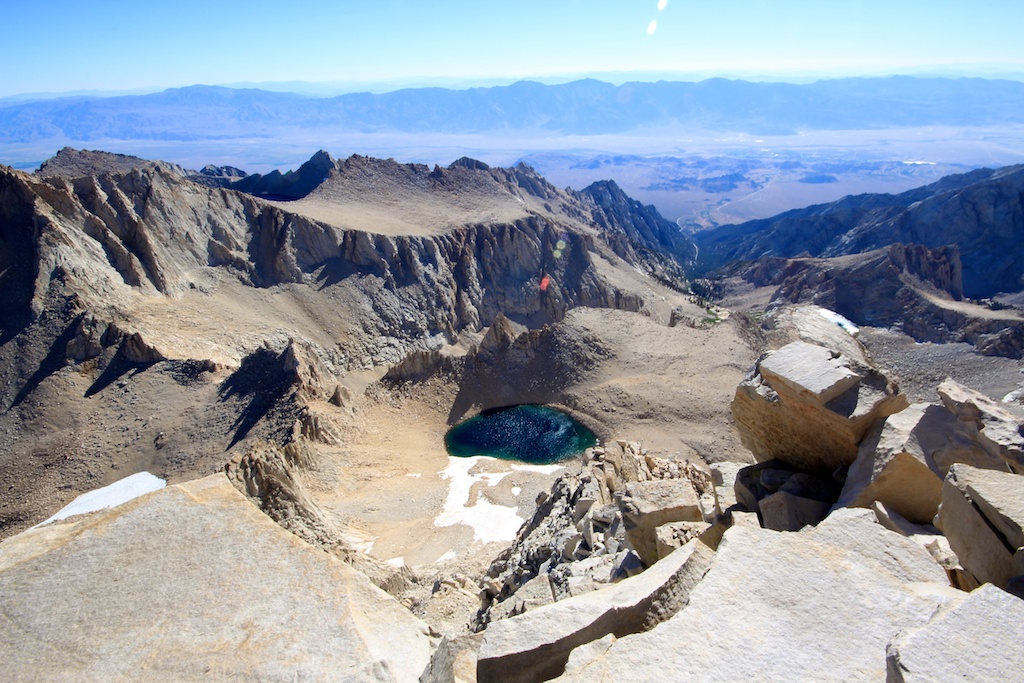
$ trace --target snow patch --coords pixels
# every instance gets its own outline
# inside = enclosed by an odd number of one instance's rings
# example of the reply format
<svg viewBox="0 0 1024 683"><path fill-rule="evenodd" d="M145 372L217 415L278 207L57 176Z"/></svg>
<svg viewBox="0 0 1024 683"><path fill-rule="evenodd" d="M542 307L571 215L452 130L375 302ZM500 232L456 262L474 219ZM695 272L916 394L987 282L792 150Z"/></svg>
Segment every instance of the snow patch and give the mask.
<svg viewBox="0 0 1024 683"><path fill-rule="evenodd" d="M36 526L40 526L75 515L83 514L103 509L111 508L166 486L166 481L146 472L141 472L127 477L107 486L82 494L48 519Z"/></svg>
<svg viewBox="0 0 1024 683"><path fill-rule="evenodd" d="M404 556L397 557L386 560L386 564L399 568L403 567L405 565Z"/></svg>
<svg viewBox="0 0 1024 683"><path fill-rule="evenodd" d="M445 562L451 561L457 559L457 555L454 550L447 551L435 560L434 564L439 564Z"/></svg>
<svg viewBox="0 0 1024 683"><path fill-rule="evenodd" d="M441 527L464 523L474 530L474 540L486 543L513 540L520 527L525 520L517 514L517 508L493 504L480 495L470 505L472 488L475 484L496 485L511 472L470 474L470 470L481 460L496 460L485 456L462 458L449 456L449 465L440 473L442 478L450 480L449 491L442 511L434 520L436 525Z"/></svg>
<svg viewBox="0 0 1024 683"><path fill-rule="evenodd" d="M539 465L515 464L511 466L514 471L533 472L548 475L553 474L564 468L564 466L555 464L549 465Z"/></svg>
<svg viewBox="0 0 1024 683"><path fill-rule="evenodd" d="M422 477L422 473L406 473L405 477L418 478Z"/></svg>
<svg viewBox="0 0 1024 683"><path fill-rule="evenodd" d="M820 315L827 320L836 324L848 332L851 336L855 336L859 333L859 329L852 321L837 313L828 309L820 308L819 311Z"/></svg>
<svg viewBox="0 0 1024 683"><path fill-rule="evenodd" d="M511 488L511 492L513 496L519 496L522 491L522 488L518 486L514 486Z"/></svg>

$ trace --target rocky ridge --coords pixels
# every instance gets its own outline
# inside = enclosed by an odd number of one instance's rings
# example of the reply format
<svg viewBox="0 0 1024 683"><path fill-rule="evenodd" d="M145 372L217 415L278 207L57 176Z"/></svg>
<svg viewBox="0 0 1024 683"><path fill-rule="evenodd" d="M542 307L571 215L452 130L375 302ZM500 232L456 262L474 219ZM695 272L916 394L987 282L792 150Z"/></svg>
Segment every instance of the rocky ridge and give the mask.
<svg viewBox="0 0 1024 683"><path fill-rule="evenodd" d="M195 183L178 168L119 155L64 150L36 176L0 168L0 285L7 294L0 305L4 446L10 461L25 457L29 424L52 424L38 458L51 463L56 442L82 439L89 412L54 383L83 384L70 392L110 405L109 387L145 372L154 393L164 372L185 395L198 386L217 404L196 426L206 431L238 409L227 443L197 447L208 439L167 440L168 428L154 427L152 436L129 439L138 461L165 472L183 471L253 437L282 442L305 407L287 397L288 381L275 379L293 344L306 344L335 378L398 362L415 349L435 349L488 326L499 314L535 328L562 319L570 309L581 306L642 310L647 294L612 283L606 276L622 263L659 269L666 263L644 256L665 233L628 233L620 224L641 208L618 193L604 204L616 217L593 222L596 205L585 193L557 190L528 168L492 169L463 160L444 170L355 157L340 163L321 152L308 163L331 177L311 190L317 175L306 170L281 176L293 179L293 194L330 194L361 179L389 194L373 201L404 202L410 222L418 220L414 202L405 193L415 186L438 207L468 202L515 205L515 214L496 213L490 222L451 223L417 234L380 234L363 220L323 222L289 210L298 203L271 203L239 191ZM33 477L26 485L11 481L4 528L29 521L19 507L39 481ZM636 223L667 230L665 222L647 209L636 216ZM98 475L98 460L81 463L90 478ZM256 332L265 313L275 320L265 333ZM306 427L321 435L333 431L322 418L320 427ZM145 423L167 423L162 417L149 417ZM71 417L50 419L56 410Z"/></svg>
<svg viewBox="0 0 1024 683"><path fill-rule="evenodd" d="M755 260L763 257L792 258L804 255L823 258L867 252L895 243L922 245L931 249L957 245L962 264L964 295L977 299L991 297L1001 292L1018 292L1022 287L1017 248L1019 232L1024 224L1022 197L1024 167L1012 166L998 169L982 169L958 176L950 176L930 185L898 195L866 195L846 197L834 203L790 211L773 218L710 230L698 235L702 270L712 270L735 260Z"/></svg>
<svg viewBox="0 0 1024 683"><path fill-rule="evenodd" d="M672 462L645 467L640 446L627 444L587 454L583 474L559 480L510 550L501 556L482 585L486 596L518 596L511 611L495 609L511 600L494 601L483 614L490 616L482 639L469 639L460 646L463 660L476 651L475 680L591 680L627 676L653 681L670 669L683 680L733 680L764 676L777 680L942 680L956 670L969 678L984 670L1012 677L1012 666L1024 650L996 636L998 617L986 625L970 621L994 639L981 644L975 632L970 638L994 663L980 663L978 649L959 657L927 635L934 630L951 638L963 626L953 614L973 614L977 604L998 604L1010 614L1018 608L1021 512L1014 499L1021 475L1009 473L1024 418L994 406L984 397L947 381L940 390L946 417L908 441L924 468L894 475L896 460L871 437L852 436L863 456L877 453L874 489L851 466L843 493L830 512L839 488L834 484L816 506L817 513L790 527L775 524L805 513L835 464L826 452L789 461L770 459L807 440L802 433L778 431L768 452L762 443L749 443L759 464L736 471L734 499L698 471ZM610 541L632 550L644 547L627 532L593 534L594 521L607 518L610 499L613 524L634 514L632 529L646 516L661 538L689 523L692 534L664 547L646 571L604 588L586 574L595 566L622 567L599 550ZM609 488L646 480L654 473L682 476L690 494L676 493L645 509L626 502L626 494L608 495ZM827 353L821 359L778 367L773 381L814 388L817 378L836 373L835 357ZM934 489L945 478L941 496L932 496L926 525L910 523L892 508ZM817 419L836 408L817 403L809 390L776 407L803 420ZM687 496L708 495L710 504L692 503L696 521L668 522L665 512L684 520ZM760 365L775 356L814 345L801 340L768 355ZM877 430L909 410L870 419ZM736 415L741 432L762 419ZM914 660L917 647L930 648L931 661ZM848 492L859 485L862 497L853 500ZM764 485L786 494L782 499L764 490ZM421 680L453 680L432 677L429 669ZM822 422L818 436L831 429Z"/></svg>
<svg viewBox="0 0 1024 683"><path fill-rule="evenodd" d="M569 221L573 195L545 187L523 168L511 192L528 204L526 217L406 234L382 234L319 220L260 199L154 170L45 181L9 171L3 176L2 277L14 293L4 327L3 475L30 473L4 509L12 531L36 514L26 501L47 487L117 476L109 470L157 466L186 480L208 468L227 472L171 487L118 508L33 529L0 543L4 631L48 642L99 616L102 627L64 642L75 659L23 657L24 640L9 639L4 657L27 675L80 673L113 679L142 671L178 676L321 677L338 672L364 680L528 680L679 676L709 680L912 680L926 658L942 678L985 661L1005 679L1022 651L976 612L1013 614L1021 580L1019 491L1022 416L954 382L939 387L940 404L911 406L835 313L811 307L778 308L759 325L751 318L687 304L651 279L629 280L643 250L618 252L599 224ZM604 426L604 441L538 497L535 512L478 583L461 573L438 574L432 582L400 565L367 558L339 524L328 483L362 477L343 449L363 428L358 414L392 404L403 425L426 403L449 423L481 407L508 400L558 402ZM624 423L599 415L622 413L656 435L653 385L671 345L710 346L719 357L739 343L764 352L745 380L736 375L733 419L749 452L716 452L696 439L656 452L615 437ZM427 182L421 168L358 158L348 170L384 169L402 184L476 181L493 190L500 175L464 159ZM982 631L969 658L955 658L933 638L958 633L963 618ZM86 442L113 425L134 462L101 457ZM63 609L49 609L49 600L83 564L91 568ZM159 630L141 633L128 616L140 614L151 624L182 613L168 642ZM473 634L458 631L447 605L478 605ZM692 377L680 372L672 398L682 419L700 416L684 399ZM177 636L194 631L217 658L199 658ZM225 576L253 587L242 605ZM124 647L101 662L99 638ZM29 434L51 439L41 448L25 447ZM430 304L432 288L451 296ZM222 610L243 621L209 618ZM432 632L413 613L440 625ZM112 586L109 566L123 573ZM492 495L475 485L471 497Z"/></svg>

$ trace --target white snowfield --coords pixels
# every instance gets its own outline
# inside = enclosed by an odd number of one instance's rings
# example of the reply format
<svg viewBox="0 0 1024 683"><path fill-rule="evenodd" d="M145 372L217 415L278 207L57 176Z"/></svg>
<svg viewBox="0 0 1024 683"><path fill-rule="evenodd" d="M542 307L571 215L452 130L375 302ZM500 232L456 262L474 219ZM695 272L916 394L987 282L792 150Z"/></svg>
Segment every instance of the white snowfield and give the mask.
<svg viewBox="0 0 1024 683"><path fill-rule="evenodd" d="M850 335L855 336L859 333L859 329L853 322L841 315L833 311L822 308L818 310L822 317L836 324L846 330Z"/></svg>
<svg viewBox="0 0 1024 683"><path fill-rule="evenodd" d="M76 515L87 513L116 506L143 495L166 487L166 481L146 472L141 472L127 477L107 486L82 494L45 521L35 526L40 526Z"/></svg>
<svg viewBox="0 0 1024 683"><path fill-rule="evenodd" d="M441 474L442 478L450 480L449 491L442 511L435 519L435 524L442 527L457 524L466 524L474 530L474 540L485 543L513 540L525 519L517 514L517 508L493 504L481 495L476 496L476 500L471 502L471 491L475 483L483 483L489 486L495 486L511 472L470 474L475 465L482 460L495 460L486 456L462 457L449 457L449 464ZM513 470L550 473L561 469L561 465L511 465Z"/></svg>

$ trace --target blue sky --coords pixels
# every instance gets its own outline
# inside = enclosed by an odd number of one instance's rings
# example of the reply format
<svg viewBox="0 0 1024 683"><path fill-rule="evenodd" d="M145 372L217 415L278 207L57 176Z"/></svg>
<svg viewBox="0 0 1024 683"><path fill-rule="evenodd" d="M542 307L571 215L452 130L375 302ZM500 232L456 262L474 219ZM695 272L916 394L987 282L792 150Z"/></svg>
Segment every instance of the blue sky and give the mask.
<svg viewBox="0 0 1024 683"><path fill-rule="evenodd" d="M777 76L911 73L936 67L952 73L992 75L997 67L1024 74L1024 42L1018 33L1024 24L1024 1L987 0L969 5L961 0L852 0L847 2L768 0L520 0L516 2L432 0L385 0L338 2L274 2L97 0L93 2L1 0L0 54L6 67L0 76L0 96L30 92L153 89L186 85L299 80L342 82L400 81L411 84L450 79L523 78L620 71Z"/></svg>

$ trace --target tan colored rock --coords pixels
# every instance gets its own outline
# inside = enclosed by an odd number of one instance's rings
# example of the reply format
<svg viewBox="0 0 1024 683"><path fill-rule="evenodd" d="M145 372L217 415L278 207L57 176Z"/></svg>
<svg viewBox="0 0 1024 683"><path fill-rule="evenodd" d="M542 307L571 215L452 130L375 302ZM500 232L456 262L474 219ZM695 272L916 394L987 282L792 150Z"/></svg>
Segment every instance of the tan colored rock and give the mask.
<svg viewBox="0 0 1024 683"><path fill-rule="evenodd" d="M916 404L875 424L861 443L857 458L849 469L846 482L836 505L840 507L868 507L875 501L881 502L909 521L920 524L930 523L937 511L941 498L942 479L932 465L931 453L946 441L953 428L953 418L941 406Z"/></svg>
<svg viewBox="0 0 1024 683"><path fill-rule="evenodd" d="M485 631L479 654L477 674L479 682L498 681L505 683L544 681L561 674L571 651L577 647L611 634L622 636L647 630L675 614L687 601L691 590L699 583L714 559L714 551L699 540L693 540L644 572L601 590L570 598L528 612L517 617L494 622Z"/></svg>
<svg viewBox="0 0 1024 683"><path fill-rule="evenodd" d="M789 389L793 393L809 393L823 405L859 384L861 376L850 367L850 362L840 354L824 347L800 341L792 343L763 358L759 365L760 374L768 381L779 388Z"/></svg>
<svg viewBox="0 0 1024 683"><path fill-rule="evenodd" d="M741 526L754 529L762 528L756 512L746 512L734 510L730 513L731 523L732 526Z"/></svg>
<svg viewBox="0 0 1024 683"><path fill-rule="evenodd" d="M426 626L359 572L280 527L240 494L222 474L163 489L109 510L30 530L0 543L0 658L4 663L4 677L13 680L243 679L279 680L348 678L383 681L416 681L429 661L430 647Z"/></svg>
<svg viewBox="0 0 1024 683"><path fill-rule="evenodd" d="M663 524L680 521L701 522L704 518L696 492L687 478L635 482L628 484L622 494L616 494L625 526L626 538L646 566L652 566L658 559L656 529Z"/></svg>
<svg viewBox="0 0 1024 683"><path fill-rule="evenodd" d="M980 582L990 582L1005 589L1012 577L1024 575L1024 477L1010 473L979 469L958 462L951 467L943 486L943 496L936 522L962 564Z"/></svg>
<svg viewBox="0 0 1024 683"><path fill-rule="evenodd" d="M705 522L671 522L656 528L656 535L657 551L659 556L659 560L667 556L693 539L700 537L712 526Z"/></svg>
<svg viewBox="0 0 1024 683"><path fill-rule="evenodd" d="M750 450L758 461L777 459L809 471L828 469L850 465L856 458L859 443L875 421L904 409L909 404L896 385L881 372L829 349L797 340L764 357L738 386L732 405L734 418L744 446Z"/></svg>
<svg viewBox="0 0 1024 683"><path fill-rule="evenodd" d="M444 637L431 657L430 664L419 679L420 683L476 683L477 656L483 637L483 632L454 638Z"/></svg>
<svg viewBox="0 0 1024 683"><path fill-rule="evenodd" d="M790 341L800 340L823 347L837 350L843 355L865 365L871 363L866 350L853 334L836 322L834 312L812 304L781 306L776 308L764 317L762 323L775 336Z"/></svg>
<svg viewBox="0 0 1024 683"><path fill-rule="evenodd" d="M886 648L887 683L945 683L949 681L974 681L979 682L1021 680L1024 669L1024 642L1014 626L1024 623L1024 601L990 584L985 584L960 600L952 602L939 611L926 625L899 633Z"/></svg>
<svg viewBox="0 0 1024 683"><path fill-rule="evenodd" d="M669 620L646 632L596 644L572 654L571 667L559 681L666 680L715 682L756 681L880 681L886 676L885 646L898 631L927 624L938 606L955 599L958 592L946 585L945 575L922 548L872 522L870 511L839 511L814 529L796 534L735 527L726 532L714 563L683 609Z"/></svg>
<svg viewBox="0 0 1024 683"><path fill-rule="evenodd" d="M939 387L938 392L943 404L957 419L954 432L948 444L934 455L936 464L944 477L952 463L959 462L986 469L1010 470L1019 474L1024 474L1024 438L1021 418L1005 406L950 379L946 379Z"/></svg>
<svg viewBox="0 0 1024 683"><path fill-rule="evenodd" d="M920 524L909 521L893 509L880 502L876 501L870 505L879 524L892 531L911 538L924 535L939 535L940 533L937 528L929 524Z"/></svg>
<svg viewBox="0 0 1024 683"><path fill-rule="evenodd" d="M737 504L735 485L737 473L749 463L723 461L710 465L715 489L715 495L722 513Z"/></svg>

